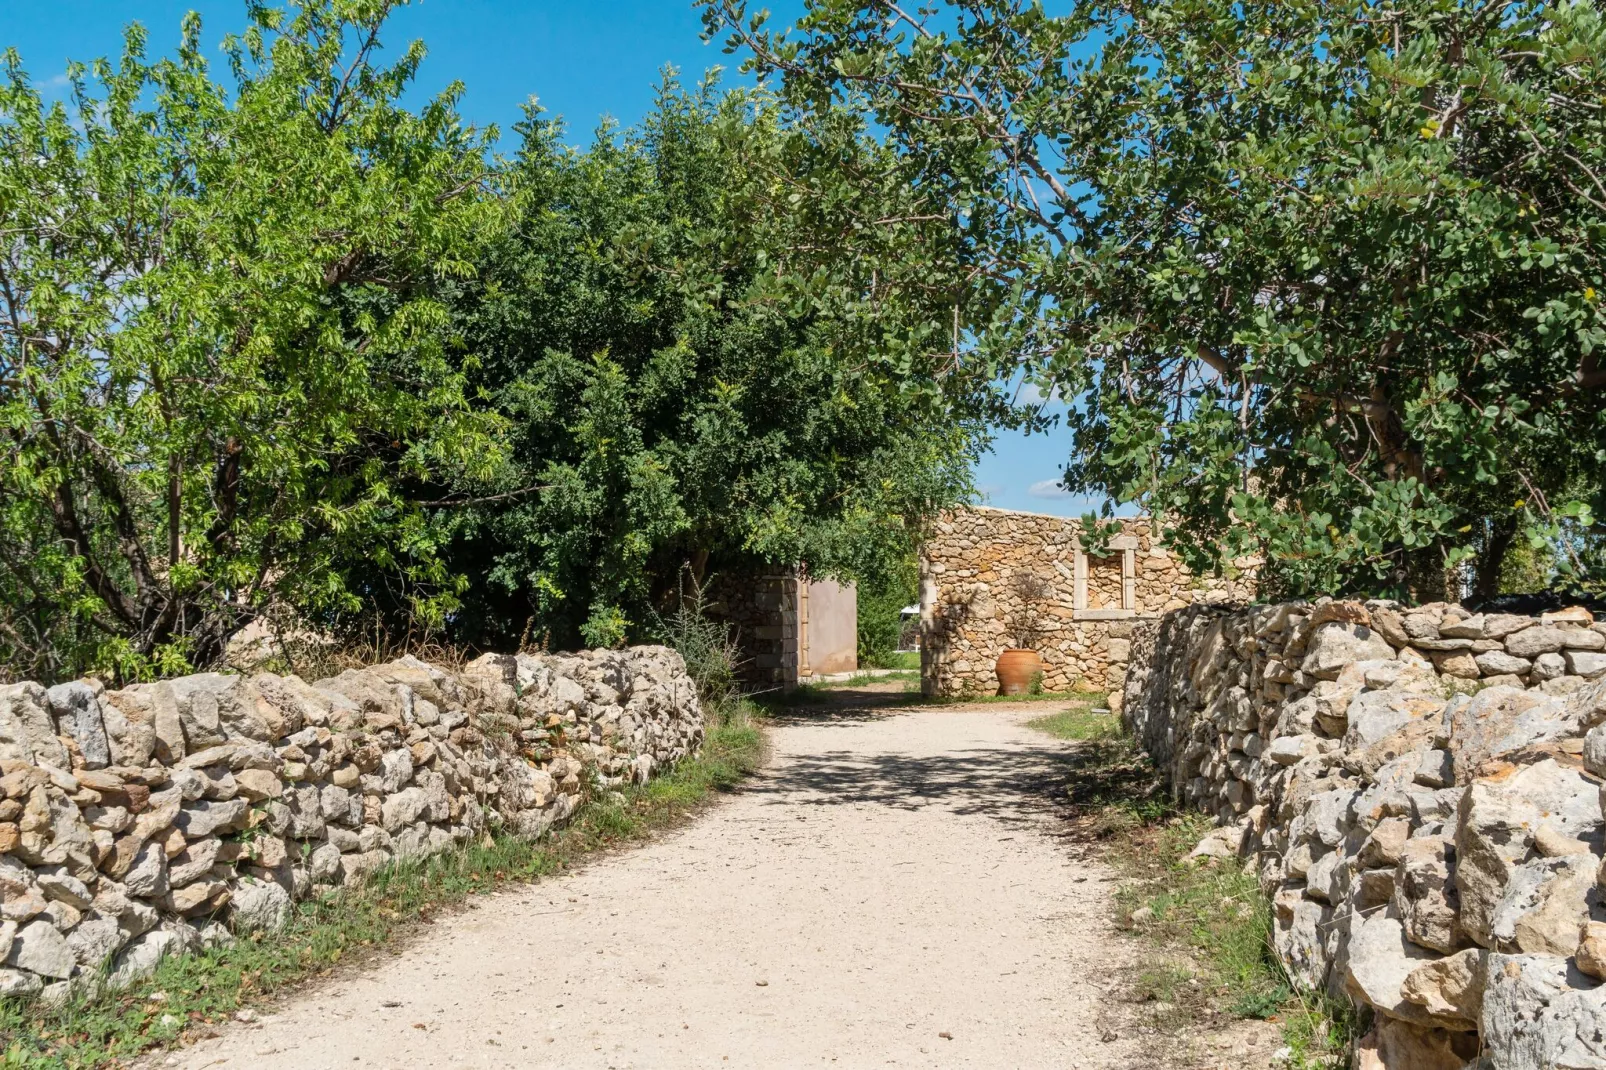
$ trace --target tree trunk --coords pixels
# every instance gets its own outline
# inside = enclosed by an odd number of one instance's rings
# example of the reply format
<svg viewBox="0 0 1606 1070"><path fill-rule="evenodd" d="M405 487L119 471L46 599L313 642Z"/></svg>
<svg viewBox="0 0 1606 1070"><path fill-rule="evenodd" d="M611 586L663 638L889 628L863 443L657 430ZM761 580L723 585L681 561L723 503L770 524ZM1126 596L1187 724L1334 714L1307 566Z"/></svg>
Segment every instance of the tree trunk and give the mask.
<svg viewBox="0 0 1606 1070"><path fill-rule="evenodd" d="M1442 549L1430 545L1407 553L1405 565L1408 589L1413 603L1418 605L1442 601L1459 601L1460 593L1449 570L1445 568Z"/></svg>
<svg viewBox="0 0 1606 1070"><path fill-rule="evenodd" d="M1474 588L1474 596L1479 599L1491 598L1500 593L1500 582L1503 565L1508 550L1517 531L1517 521L1514 514L1492 521L1488 543L1477 560Z"/></svg>

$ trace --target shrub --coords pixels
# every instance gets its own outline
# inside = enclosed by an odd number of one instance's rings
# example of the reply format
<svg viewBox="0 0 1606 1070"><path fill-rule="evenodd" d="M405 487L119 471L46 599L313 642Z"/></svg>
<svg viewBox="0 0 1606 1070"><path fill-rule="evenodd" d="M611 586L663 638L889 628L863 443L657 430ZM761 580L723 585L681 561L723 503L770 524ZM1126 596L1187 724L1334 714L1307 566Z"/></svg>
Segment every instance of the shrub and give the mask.
<svg viewBox="0 0 1606 1070"><path fill-rule="evenodd" d="M710 714L723 710L738 700L738 675L742 660L734 631L730 625L709 615L703 586L692 580L689 593L684 573L673 610L668 615L653 613L654 629L661 641L679 653L685 662L688 673L696 684L705 711Z"/></svg>

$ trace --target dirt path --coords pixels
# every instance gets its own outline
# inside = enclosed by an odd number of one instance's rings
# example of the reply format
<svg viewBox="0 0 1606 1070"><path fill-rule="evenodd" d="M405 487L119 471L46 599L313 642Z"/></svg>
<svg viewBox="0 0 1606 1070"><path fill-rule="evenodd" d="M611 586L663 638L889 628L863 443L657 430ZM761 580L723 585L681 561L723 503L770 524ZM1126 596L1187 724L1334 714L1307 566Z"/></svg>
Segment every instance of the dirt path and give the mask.
<svg viewBox="0 0 1606 1070"><path fill-rule="evenodd" d="M1065 746L1023 725L1048 710L1041 704L869 712L832 708L783 720L773 731L775 761L753 783L681 831L568 876L482 899L382 965L306 992L251 1025L235 1027L166 1061L186 1067L945 1067L1113 1068L1143 1065L1136 1041L1116 1019L1119 971L1133 952L1110 926L1110 875L1064 839L1048 799L1062 792Z"/></svg>

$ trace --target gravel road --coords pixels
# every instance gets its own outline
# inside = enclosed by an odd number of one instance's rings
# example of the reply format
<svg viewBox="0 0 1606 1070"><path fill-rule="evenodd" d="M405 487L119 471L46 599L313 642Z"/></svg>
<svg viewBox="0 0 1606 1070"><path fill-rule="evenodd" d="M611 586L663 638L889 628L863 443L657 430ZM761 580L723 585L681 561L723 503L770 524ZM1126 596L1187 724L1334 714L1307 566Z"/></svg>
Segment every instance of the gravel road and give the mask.
<svg viewBox="0 0 1606 1070"><path fill-rule="evenodd" d="M1132 952L1110 925L1111 875L1064 839L1049 800L1063 780L1064 745L1023 725L1048 710L1041 703L875 712L830 708L785 719L773 729L774 761L746 787L671 835L558 878L480 899L377 965L330 980L165 1061L185 1067L561 1067L565 1068L850 1067L1118 1068L1143 1065L1139 1045L1120 1025L1114 992Z"/></svg>

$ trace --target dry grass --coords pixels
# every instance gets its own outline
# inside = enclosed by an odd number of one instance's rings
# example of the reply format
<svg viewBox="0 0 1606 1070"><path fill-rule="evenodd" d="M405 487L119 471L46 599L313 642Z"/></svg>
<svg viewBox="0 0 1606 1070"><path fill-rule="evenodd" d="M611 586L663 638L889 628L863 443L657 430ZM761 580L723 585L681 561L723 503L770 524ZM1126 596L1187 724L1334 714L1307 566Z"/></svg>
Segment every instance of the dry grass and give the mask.
<svg viewBox="0 0 1606 1070"><path fill-rule="evenodd" d="M1164 1063L1183 1061L1178 1049L1190 1039L1243 1027L1245 1019L1275 1022L1289 1050L1289 1070L1336 1070L1347 1065L1359 1024L1348 1007L1294 992L1273 951L1271 905L1254 874L1235 864L1200 864L1186 857L1214 823L1205 815L1177 810L1157 770L1115 717L1082 707L1037 719L1030 726L1062 739L1078 741L1070 790L1073 826L1120 875L1115 922L1143 944L1142 961L1129 980L1129 997L1144 1008L1146 1026L1174 1044Z"/></svg>
<svg viewBox="0 0 1606 1070"><path fill-rule="evenodd" d="M395 629L378 620L351 623L333 632L313 628L288 611L271 609L231 642L223 668L241 673L274 672L313 681L338 676L341 672L382 664L410 655L455 674L483 653L480 649L448 643L439 633L414 621Z"/></svg>

